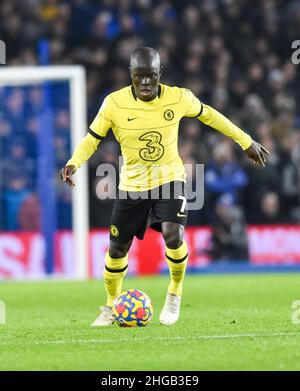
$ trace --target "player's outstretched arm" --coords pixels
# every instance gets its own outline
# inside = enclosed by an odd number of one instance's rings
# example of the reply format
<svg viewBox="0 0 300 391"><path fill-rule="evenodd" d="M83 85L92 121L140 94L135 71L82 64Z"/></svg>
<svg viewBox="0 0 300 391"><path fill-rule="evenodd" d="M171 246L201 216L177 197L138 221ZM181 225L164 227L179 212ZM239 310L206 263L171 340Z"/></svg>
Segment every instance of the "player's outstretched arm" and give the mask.
<svg viewBox="0 0 300 391"><path fill-rule="evenodd" d="M265 167L266 159L266 154L270 154L268 150L260 144L252 139L249 135L233 123L226 117L213 108L207 105L202 104L202 112L197 118L202 122L221 132L226 136L232 139L241 146L249 158L253 160L255 165L257 163Z"/></svg>
<svg viewBox="0 0 300 391"><path fill-rule="evenodd" d="M82 140L79 144L75 150L73 155L66 165L61 169L59 174L61 179L65 182L72 188L76 185L71 178L75 173L80 166L92 156L97 149L101 140L95 138L92 134L88 133L86 137L82 139Z"/></svg>

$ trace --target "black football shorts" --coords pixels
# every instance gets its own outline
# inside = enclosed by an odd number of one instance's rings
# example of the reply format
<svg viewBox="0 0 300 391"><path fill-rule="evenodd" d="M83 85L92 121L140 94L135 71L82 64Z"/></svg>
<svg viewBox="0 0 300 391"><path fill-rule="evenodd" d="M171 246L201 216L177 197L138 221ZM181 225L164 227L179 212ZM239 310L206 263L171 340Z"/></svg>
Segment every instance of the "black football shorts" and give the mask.
<svg viewBox="0 0 300 391"><path fill-rule="evenodd" d="M117 198L115 201L112 213L110 229L110 239L117 242L122 243L128 242L135 236L139 239L143 239L148 224L155 230L161 232L161 222L174 222L186 226L187 220L186 194L185 187L185 183L181 181L174 181L162 185L154 189L141 192L129 192L120 190Z"/></svg>

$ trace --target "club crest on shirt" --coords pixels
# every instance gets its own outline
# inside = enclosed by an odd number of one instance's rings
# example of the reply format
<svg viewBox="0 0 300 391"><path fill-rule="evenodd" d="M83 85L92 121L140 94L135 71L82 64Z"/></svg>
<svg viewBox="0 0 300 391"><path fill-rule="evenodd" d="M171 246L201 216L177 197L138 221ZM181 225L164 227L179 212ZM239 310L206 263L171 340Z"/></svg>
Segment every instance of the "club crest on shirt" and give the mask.
<svg viewBox="0 0 300 391"><path fill-rule="evenodd" d="M174 118L174 113L171 109L167 109L167 111L166 109L163 115L165 119L165 120L170 121Z"/></svg>

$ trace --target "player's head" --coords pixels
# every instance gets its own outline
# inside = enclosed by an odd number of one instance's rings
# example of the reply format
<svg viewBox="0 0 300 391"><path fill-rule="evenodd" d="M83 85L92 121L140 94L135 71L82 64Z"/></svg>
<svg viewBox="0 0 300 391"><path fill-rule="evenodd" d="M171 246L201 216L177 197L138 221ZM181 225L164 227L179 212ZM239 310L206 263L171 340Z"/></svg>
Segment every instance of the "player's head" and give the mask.
<svg viewBox="0 0 300 391"><path fill-rule="evenodd" d="M157 51L152 48L148 47L142 47L135 50L131 56L130 63L130 68L129 68L133 86L136 94L138 98L144 101L149 101L153 99L157 96L158 92L158 88L162 69L160 62L160 57Z"/></svg>

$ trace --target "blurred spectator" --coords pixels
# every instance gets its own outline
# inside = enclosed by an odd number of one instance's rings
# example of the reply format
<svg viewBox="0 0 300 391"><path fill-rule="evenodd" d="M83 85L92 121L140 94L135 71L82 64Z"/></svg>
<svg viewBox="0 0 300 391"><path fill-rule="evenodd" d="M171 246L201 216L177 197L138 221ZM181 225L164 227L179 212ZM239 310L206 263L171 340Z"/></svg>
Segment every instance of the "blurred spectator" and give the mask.
<svg viewBox="0 0 300 391"><path fill-rule="evenodd" d="M3 197L4 209L5 229L10 230L16 230L20 229L18 217L21 207L24 201L30 194L27 187L27 183L24 177L10 177L6 180L7 184L5 191L4 189Z"/></svg>
<svg viewBox="0 0 300 391"><path fill-rule="evenodd" d="M221 141L213 147L213 159L208 164L206 168L205 181L207 189L209 190L215 199L226 193L232 197L234 203L237 203L239 199L239 191L245 187L248 181L247 174L238 163L234 159L232 143L225 141Z"/></svg>
<svg viewBox="0 0 300 391"><path fill-rule="evenodd" d="M251 136L255 136L255 131L258 125L262 122L264 122L270 119L270 114L265 108L262 99L258 96L254 94L248 94L245 99L244 105L239 113L237 117L240 123L241 127L246 130Z"/></svg>
<svg viewBox="0 0 300 391"><path fill-rule="evenodd" d="M279 196L273 192L269 192L264 194L263 193L257 212L257 216L255 220L256 224L266 224L283 223L288 222L286 218L283 218L281 212L281 208Z"/></svg>
<svg viewBox="0 0 300 391"><path fill-rule="evenodd" d="M300 204L300 143L298 142L292 146L291 152L288 156L282 170L282 180L283 202L290 207L286 210L290 212L291 221L295 222L300 223L300 210L299 212ZM291 140L296 139L291 134ZM295 135L297 139L300 136Z"/></svg>
<svg viewBox="0 0 300 391"><path fill-rule="evenodd" d="M41 222L40 209L40 205L39 200L36 194L32 193L33 194L28 195L22 203L18 215L18 226L21 231L40 231Z"/></svg>
<svg viewBox="0 0 300 391"><path fill-rule="evenodd" d="M1 166L4 181L3 188L3 199L5 215L6 228L10 230L14 230L19 228L18 217L19 211L22 204L32 190L32 184L34 173L34 165L33 160L26 156L26 151L24 143L20 140L15 139L13 144L9 146L7 157L3 159Z"/></svg>
<svg viewBox="0 0 300 391"><path fill-rule="evenodd" d="M246 226L241 209L235 205L232 197L228 194L223 194L217 201L216 203L212 225L212 242L210 254L213 260L218 261L224 260L243 261L248 261L248 248Z"/></svg>

